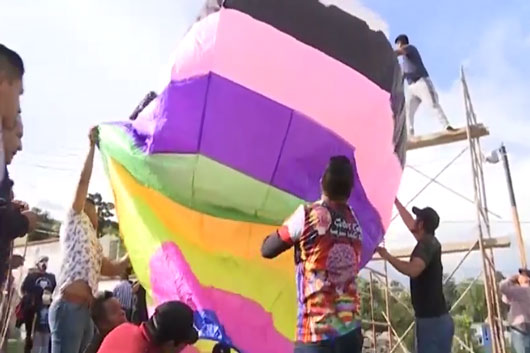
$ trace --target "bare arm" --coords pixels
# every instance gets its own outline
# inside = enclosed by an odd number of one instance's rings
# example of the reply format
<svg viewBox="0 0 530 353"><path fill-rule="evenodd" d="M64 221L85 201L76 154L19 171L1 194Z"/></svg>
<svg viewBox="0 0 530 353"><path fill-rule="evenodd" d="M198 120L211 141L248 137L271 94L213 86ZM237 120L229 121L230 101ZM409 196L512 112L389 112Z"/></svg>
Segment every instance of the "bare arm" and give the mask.
<svg viewBox="0 0 530 353"><path fill-rule="evenodd" d="M404 261L397 258L388 253L388 252L385 248L379 247L376 250L383 259L389 262L399 272L412 278L418 277L425 269L431 258L433 254L432 247L428 247L423 244L419 244L417 249L413 252L412 257L410 261Z"/></svg>
<svg viewBox="0 0 530 353"><path fill-rule="evenodd" d="M526 298L527 289L520 286L518 282L519 275L514 275L516 276L501 281L499 288L500 292L510 301L520 301Z"/></svg>
<svg viewBox="0 0 530 353"><path fill-rule="evenodd" d="M398 271L403 274L412 278L416 278L422 273L426 266L422 259L415 257L410 261L404 261L397 258L391 255L386 260Z"/></svg>
<svg viewBox="0 0 530 353"><path fill-rule="evenodd" d="M111 277L120 275L124 273L130 265L129 255L125 255L124 257L117 261L112 261L104 257L102 263L101 271L101 275L106 276L111 276Z"/></svg>
<svg viewBox="0 0 530 353"><path fill-rule="evenodd" d="M415 278L421 274L426 267L426 263L422 259L418 257L413 257L411 261L404 261L397 258L388 253L386 249L379 246L376 250L382 258L389 262L399 272L412 278Z"/></svg>
<svg viewBox="0 0 530 353"><path fill-rule="evenodd" d="M84 208L85 202L87 196L88 190L93 168L93 163L95 152L95 147L97 139L97 128L93 128L90 133L90 148L83 167L73 203L72 208L76 213L81 213Z"/></svg>
<svg viewBox="0 0 530 353"><path fill-rule="evenodd" d="M414 230L415 223L415 219L401 203L398 199L395 199L395 204L400 216L407 227L411 232Z"/></svg>

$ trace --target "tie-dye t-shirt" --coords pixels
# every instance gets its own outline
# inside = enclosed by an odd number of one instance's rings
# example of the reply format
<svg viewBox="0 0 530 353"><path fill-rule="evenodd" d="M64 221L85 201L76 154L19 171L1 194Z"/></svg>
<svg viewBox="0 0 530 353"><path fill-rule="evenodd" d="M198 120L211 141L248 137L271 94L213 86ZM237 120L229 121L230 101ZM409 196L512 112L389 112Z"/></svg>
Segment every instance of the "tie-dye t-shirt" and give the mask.
<svg viewBox="0 0 530 353"><path fill-rule="evenodd" d="M360 304L356 283L361 255L362 232L354 213L348 205L320 201L311 205L301 205L277 232L286 243L294 244L298 303L298 317L296 338L298 342L318 342L347 334L360 326L359 314Z"/></svg>

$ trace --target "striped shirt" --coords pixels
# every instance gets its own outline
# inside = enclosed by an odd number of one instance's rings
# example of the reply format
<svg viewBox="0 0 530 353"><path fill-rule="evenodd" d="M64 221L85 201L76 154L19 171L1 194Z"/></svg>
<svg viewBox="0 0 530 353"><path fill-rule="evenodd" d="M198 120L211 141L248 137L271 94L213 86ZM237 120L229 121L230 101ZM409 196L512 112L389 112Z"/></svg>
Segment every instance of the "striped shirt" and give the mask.
<svg viewBox="0 0 530 353"><path fill-rule="evenodd" d="M132 285L130 281L126 280L122 280L113 290L113 294L120 303L123 309L132 309L133 305L133 296Z"/></svg>

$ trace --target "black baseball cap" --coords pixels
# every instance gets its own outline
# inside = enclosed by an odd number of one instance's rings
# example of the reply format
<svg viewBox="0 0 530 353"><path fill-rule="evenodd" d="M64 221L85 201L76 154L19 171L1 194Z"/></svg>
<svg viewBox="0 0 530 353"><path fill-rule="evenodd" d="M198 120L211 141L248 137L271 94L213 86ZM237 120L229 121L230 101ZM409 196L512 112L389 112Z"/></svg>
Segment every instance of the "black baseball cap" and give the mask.
<svg viewBox="0 0 530 353"><path fill-rule="evenodd" d="M435 210L430 207L426 207L421 209L417 207L412 207L412 211L417 217L417 219L422 221L424 225L424 229L430 232L434 232L438 228L440 221L439 216Z"/></svg>
<svg viewBox="0 0 530 353"><path fill-rule="evenodd" d="M194 326L194 314L192 309L187 305L179 301L169 301L158 306L150 320L151 328L153 334L159 343L161 343L173 340L177 343L193 344L197 342L198 338L198 333Z"/></svg>
<svg viewBox="0 0 530 353"><path fill-rule="evenodd" d="M530 271L529 269L521 268L519 270L519 274L524 275L528 277L530 277Z"/></svg>

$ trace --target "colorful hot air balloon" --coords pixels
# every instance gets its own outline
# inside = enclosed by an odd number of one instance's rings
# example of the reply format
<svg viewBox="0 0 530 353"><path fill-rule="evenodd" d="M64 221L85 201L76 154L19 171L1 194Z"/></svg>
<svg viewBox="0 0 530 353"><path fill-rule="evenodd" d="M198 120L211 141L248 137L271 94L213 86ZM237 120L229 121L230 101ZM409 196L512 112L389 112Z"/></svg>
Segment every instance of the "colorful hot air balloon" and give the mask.
<svg viewBox="0 0 530 353"><path fill-rule="evenodd" d="M320 178L330 155L346 155L355 164L356 184L350 203L359 219L363 235L362 266L369 261L389 224L393 202L400 182L405 155L404 102L400 69L391 46L383 33L371 30L363 21L333 6L327 7L315 0L226 0L222 8L194 24L177 48L169 84L134 121L102 125L100 146L115 196L121 232L138 276L155 304L174 299L185 301L196 311L196 322L201 338L222 342L248 353L292 352L296 315L296 301L293 255L288 253L273 261L265 261L260 255L261 241L302 203L320 198Z"/></svg>

